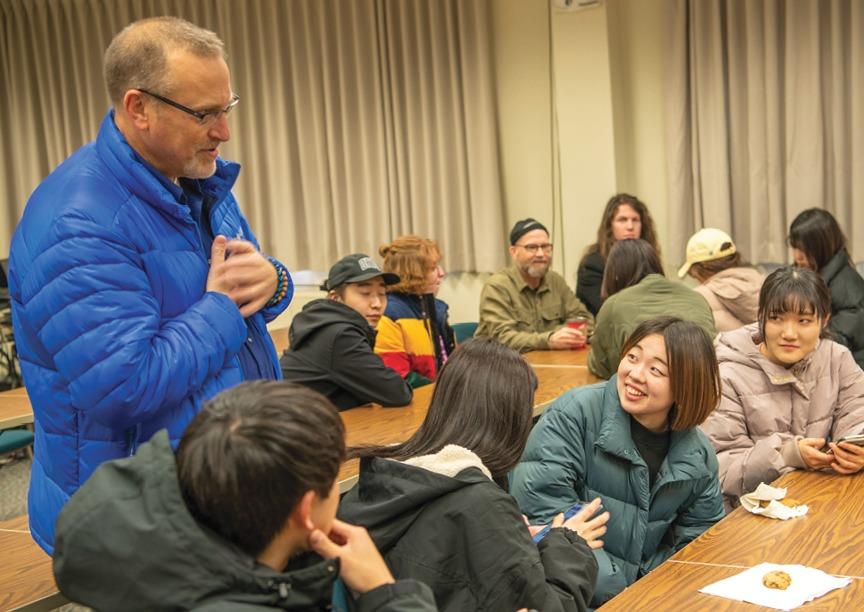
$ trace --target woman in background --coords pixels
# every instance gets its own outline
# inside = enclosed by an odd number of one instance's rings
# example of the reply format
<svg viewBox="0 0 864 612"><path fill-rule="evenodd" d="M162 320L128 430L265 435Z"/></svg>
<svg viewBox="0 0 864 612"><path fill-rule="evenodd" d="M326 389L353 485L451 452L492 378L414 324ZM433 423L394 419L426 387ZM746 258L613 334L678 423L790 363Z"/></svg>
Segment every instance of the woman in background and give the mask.
<svg viewBox="0 0 864 612"><path fill-rule="evenodd" d="M380 247L379 252L383 259L383 271L399 275L400 283L387 287L388 299L386 310L378 325L375 349L387 366L395 370L414 388L435 381L437 373L452 353L455 346L454 333L448 322L448 305L435 297L445 274L440 264L442 256L436 241L413 235L397 237L392 243Z"/></svg>
<svg viewBox="0 0 864 612"><path fill-rule="evenodd" d="M713 228L703 228L691 237L687 244L686 253L686 261L678 273L679 278L689 275L700 283L695 289L706 299L712 311L717 332L729 331L756 321L757 317L759 291L764 280L764 276L751 266L743 262L740 254L730 236L721 230Z"/></svg>
<svg viewBox="0 0 864 612"><path fill-rule="evenodd" d="M626 340L640 322L659 316L670 315L697 323L712 339L716 334L712 312L706 300L683 283L666 278L657 251L643 239L629 239L616 242L611 248L604 273L603 294L605 301L597 316L588 361L589 370L600 378L609 378L615 371L621 358L622 348Z"/></svg>
<svg viewBox="0 0 864 612"><path fill-rule="evenodd" d="M601 547L608 513L591 518L598 509L600 500L593 501L566 522L557 512L548 515L552 527L539 543L532 542L532 534L508 489L508 474L519 460L532 427L534 394L537 382L533 369L513 350L491 339L479 338L464 343L442 370L423 423L409 440L401 444L349 450L349 455L361 457L359 481L341 500L338 517L366 527L396 578L414 577L432 588L439 611L513 611L524 608L555 612L585 610L591 597L597 573L597 563L591 549Z"/></svg>
<svg viewBox="0 0 864 612"><path fill-rule="evenodd" d="M597 234L597 241L586 249L578 268L576 295L586 306L595 317L598 313L604 298L600 295L606 260L614 242L627 239L641 238L649 243L659 254L660 250L657 241L653 220L646 206L637 197L624 193L614 196L607 202Z"/></svg>
<svg viewBox="0 0 864 612"><path fill-rule="evenodd" d="M864 428L864 374L854 361L848 349L830 339L826 328L830 314L831 300L824 279L809 269L784 267L766 277L759 296L758 323L721 334L716 345L723 391L720 405L701 427L717 449L721 484L728 508L736 506L740 496L755 490L760 482L770 483L781 475L796 469L830 469L839 474L856 474L864 465L864 448L838 440L844 435L861 433Z"/></svg>
<svg viewBox="0 0 864 612"><path fill-rule="evenodd" d="M529 518L545 521L578 500L599 497L610 516L602 548L595 549L600 568L592 605L598 606L656 567L723 517L723 505L717 473L717 459L712 445L697 428L715 407L720 399L720 383L712 338L695 324L672 317L661 317L641 323L627 340L615 374L609 381L572 390L558 398L544 413L532 431L524 455L512 475L512 494Z"/></svg>
<svg viewBox="0 0 864 612"><path fill-rule="evenodd" d="M859 366L864 367L864 281L853 266L846 248L846 239L834 217L827 211L817 208L811 208L800 213L791 224L788 240L797 266L811 269L818 273L827 283L831 299L831 317L827 325L837 341L849 348Z"/></svg>

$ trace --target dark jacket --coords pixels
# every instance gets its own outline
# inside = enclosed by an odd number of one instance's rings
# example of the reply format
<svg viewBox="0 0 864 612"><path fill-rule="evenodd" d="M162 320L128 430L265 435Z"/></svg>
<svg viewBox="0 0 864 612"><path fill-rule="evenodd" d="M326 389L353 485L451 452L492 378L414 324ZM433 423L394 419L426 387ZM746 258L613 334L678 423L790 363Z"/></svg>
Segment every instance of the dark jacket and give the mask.
<svg viewBox="0 0 864 612"><path fill-rule="evenodd" d="M723 517L724 511L718 476L718 462L713 448L703 433L696 428L671 432L669 449L654 483L650 485L648 468L631 437L630 417L621 407L615 374L609 381L575 389L559 397L544 413L532 432L522 459L511 475L511 492L529 518L546 520L578 501L599 497L611 516L603 539L604 547L596 551L601 567L594 603L602 603L667 559Z"/></svg>
<svg viewBox="0 0 864 612"><path fill-rule="evenodd" d="M835 340L848 347L858 365L864 368L864 280L850 264L848 254L845 248L838 251L826 265L819 272L829 287L832 301L832 316L828 327L835 335Z"/></svg>
<svg viewBox="0 0 864 612"><path fill-rule="evenodd" d="M361 460L359 483L341 500L339 518L365 526L397 578L414 578L432 587L439 610L460 611L514 611L525 607L544 611L585 610L591 595L597 572L597 564L590 549L581 537L567 529L552 529L539 545L534 543L513 498L476 467L466 467L451 477L431 470L387 459L375 458Z"/></svg>
<svg viewBox="0 0 864 612"><path fill-rule="evenodd" d="M576 295L595 317L603 303L601 296L601 290L605 266L605 261L598 250L584 256L577 271L577 282Z"/></svg>
<svg viewBox="0 0 864 612"><path fill-rule="evenodd" d="M175 458L165 431L158 432L133 458L104 463L70 500L58 518L54 565L55 578L62 593L74 601L103 611L216 610L326 610L330 603L333 584L339 569L338 560L324 560L310 552L294 558L285 571L277 572L262 565L223 538L197 523L187 510L177 480ZM435 610L427 587L414 581L400 581L369 592L356 600L358 610Z"/></svg>
<svg viewBox="0 0 864 612"><path fill-rule="evenodd" d="M325 395L341 410L373 402L386 406L404 406L412 400L412 390L396 371L386 366L374 350L376 333L363 316L347 305L328 299L319 299L308 303L293 320L289 331L290 347L282 356L280 362L284 379L309 387Z"/></svg>

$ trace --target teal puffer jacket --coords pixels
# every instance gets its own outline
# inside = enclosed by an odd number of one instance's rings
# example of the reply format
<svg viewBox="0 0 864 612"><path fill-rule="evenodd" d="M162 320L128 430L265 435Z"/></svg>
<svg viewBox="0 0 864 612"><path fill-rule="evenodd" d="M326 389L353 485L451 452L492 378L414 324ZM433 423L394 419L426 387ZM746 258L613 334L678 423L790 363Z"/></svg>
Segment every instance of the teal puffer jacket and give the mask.
<svg viewBox="0 0 864 612"><path fill-rule="evenodd" d="M512 474L511 492L532 522L545 522L577 501L599 497L610 516L603 549L597 551L600 573L593 603L597 605L610 598L669 557L723 517L724 511L718 476L718 465L714 448L697 428L672 432L669 451L660 469L653 487L649 487L649 472L630 435L630 416L621 408L616 385L617 375L606 382L571 390L557 399L544 414L530 436L523 458Z"/></svg>

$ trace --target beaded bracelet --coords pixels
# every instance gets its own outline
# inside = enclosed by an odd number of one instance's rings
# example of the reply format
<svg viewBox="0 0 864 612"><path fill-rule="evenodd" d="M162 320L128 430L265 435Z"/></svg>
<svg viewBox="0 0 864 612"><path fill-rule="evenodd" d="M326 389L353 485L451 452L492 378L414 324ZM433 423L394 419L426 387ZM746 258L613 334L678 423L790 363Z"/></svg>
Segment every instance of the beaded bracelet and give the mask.
<svg viewBox="0 0 864 612"><path fill-rule="evenodd" d="M279 303L287 294L289 283L287 270L276 260L272 257L268 256L267 259L273 265L277 275L277 287L273 295L265 305L265 309L271 307Z"/></svg>

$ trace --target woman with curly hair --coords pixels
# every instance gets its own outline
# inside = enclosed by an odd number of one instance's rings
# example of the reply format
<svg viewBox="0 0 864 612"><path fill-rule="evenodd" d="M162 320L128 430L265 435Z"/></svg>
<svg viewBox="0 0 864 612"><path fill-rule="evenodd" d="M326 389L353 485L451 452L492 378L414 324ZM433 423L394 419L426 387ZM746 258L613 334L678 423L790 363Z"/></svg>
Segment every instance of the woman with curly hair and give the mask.
<svg viewBox="0 0 864 612"><path fill-rule="evenodd" d="M388 287L388 304L379 323L375 349L386 365L394 369L414 388L435 380L438 371L447 360L455 347L454 333L448 322L448 305L435 297L445 274L440 264L442 256L436 241L413 235L399 236L390 243L379 247L384 271L397 274L401 279L399 283Z"/></svg>

